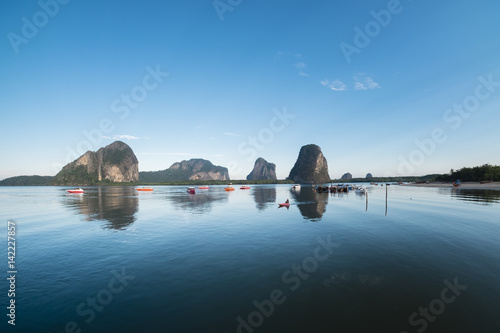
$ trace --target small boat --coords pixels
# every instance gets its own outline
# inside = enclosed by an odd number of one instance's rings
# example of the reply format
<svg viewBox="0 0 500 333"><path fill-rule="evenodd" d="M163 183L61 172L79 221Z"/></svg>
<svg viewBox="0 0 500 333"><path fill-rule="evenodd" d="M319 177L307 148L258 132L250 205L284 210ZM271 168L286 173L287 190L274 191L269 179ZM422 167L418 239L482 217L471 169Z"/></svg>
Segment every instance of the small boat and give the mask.
<svg viewBox="0 0 500 333"><path fill-rule="evenodd" d="M190 194L195 194L195 188L193 187L188 187L187 192Z"/></svg>
<svg viewBox="0 0 500 333"><path fill-rule="evenodd" d="M300 190L301 189L301 185L300 184L296 184L292 186L292 189L296 190Z"/></svg>
<svg viewBox="0 0 500 333"><path fill-rule="evenodd" d="M80 188L76 189L70 190L67 190L68 193L80 194L84 193L84 190Z"/></svg>
<svg viewBox="0 0 500 333"><path fill-rule="evenodd" d="M153 188L149 187L144 187L140 188L136 188L137 191L143 191L148 192L153 191Z"/></svg>
<svg viewBox="0 0 500 333"><path fill-rule="evenodd" d="M489 181L480 181L480 184L485 184L494 182L491 180Z"/></svg>
<svg viewBox="0 0 500 333"><path fill-rule="evenodd" d="M287 208L291 205L288 203L279 203L278 205L278 209L280 207L287 207Z"/></svg>
<svg viewBox="0 0 500 333"><path fill-rule="evenodd" d="M231 183L226 186L228 187L225 187L225 191L233 191L235 190L233 186L232 187L232 183Z"/></svg>
<svg viewBox="0 0 500 333"><path fill-rule="evenodd" d="M356 190L356 194L357 193L363 194L366 193L366 189L364 188L357 188Z"/></svg>
<svg viewBox="0 0 500 333"><path fill-rule="evenodd" d="M250 186L241 186L240 189L250 189Z"/></svg>
<svg viewBox="0 0 500 333"><path fill-rule="evenodd" d="M209 187L207 186L200 186L199 189L209 189Z"/></svg>

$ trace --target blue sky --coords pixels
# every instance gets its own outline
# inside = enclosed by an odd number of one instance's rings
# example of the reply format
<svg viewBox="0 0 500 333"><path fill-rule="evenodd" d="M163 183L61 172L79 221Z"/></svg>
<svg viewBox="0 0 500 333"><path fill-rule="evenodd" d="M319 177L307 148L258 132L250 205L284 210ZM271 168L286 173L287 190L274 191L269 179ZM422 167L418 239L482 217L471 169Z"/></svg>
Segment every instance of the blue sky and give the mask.
<svg viewBox="0 0 500 333"><path fill-rule="evenodd" d="M446 173L451 169L488 163L500 165L500 19L500 2L492 0L470 2L409 0L399 1L276 1L248 0L143 1L43 1L3 1L0 5L0 63L1 157L0 179L25 174L53 175L65 164L89 149L96 150L118 138L130 145L138 157L140 171L161 170L180 160L199 157L229 168L231 179L243 179L251 171L255 159L260 156L277 165L277 178L285 178L294 164L301 146L311 143L319 145L328 160L330 175L334 179L349 171L354 177L363 177L369 172L376 176Z"/></svg>

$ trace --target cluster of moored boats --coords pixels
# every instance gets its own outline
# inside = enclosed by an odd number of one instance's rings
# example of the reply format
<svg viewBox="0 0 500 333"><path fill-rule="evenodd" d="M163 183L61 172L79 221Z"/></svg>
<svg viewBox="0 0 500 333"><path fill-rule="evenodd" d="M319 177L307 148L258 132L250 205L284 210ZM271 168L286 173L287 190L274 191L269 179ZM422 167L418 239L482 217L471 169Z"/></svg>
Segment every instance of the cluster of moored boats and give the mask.
<svg viewBox="0 0 500 333"><path fill-rule="evenodd" d="M359 193L366 193L366 188L360 187L353 185L340 184L336 185L331 184L326 186L322 185L319 186L313 185L313 187L317 193L347 193L350 191L354 190ZM152 192L154 188L150 187L142 187L140 188L136 188L137 191L142 192ZM67 190L68 193L77 193L81 194L84 193L84 190L80 188L75 188L77 189ZM224 187L225 191L234 191L235 189L231 183ZM191 194L196 194L196 187L188 187L187 192ZM301 189L301 184L296 184L292 186L292 190L297 191ZM198 189L203 190L208 190L210 186L199 186ZM242 190L250 189L250 186L243 185L239 188ZM371 185L377 186L377 183L371 183ZM388 186L391 184L385 184ZM383 184L380 185L383 186Z"/></svg>
<svg viewBox="0 0 500 333"><path fill-rule="evenodd" d="M350 191L354 190L357 192L362 193L366 193L366 188L360 187L358 187L354 185L348 185L344 184L340 185L333 185L333 184L329 186L323 186L321 185L316 187L315 189L317 193L347 193Z"/></svg>

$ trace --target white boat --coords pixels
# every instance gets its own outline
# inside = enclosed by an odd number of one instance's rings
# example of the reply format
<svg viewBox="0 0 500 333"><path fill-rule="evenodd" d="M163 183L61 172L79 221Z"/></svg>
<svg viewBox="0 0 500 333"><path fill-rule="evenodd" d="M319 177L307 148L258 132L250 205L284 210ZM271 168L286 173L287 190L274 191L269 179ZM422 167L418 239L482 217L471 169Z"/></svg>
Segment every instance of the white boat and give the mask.
<svg viewBox="0 0 500 333"><path fill-rule="evenodd" d="M300 184L296 184L292 186L292 189L299 190L300 190L301 186Z"/></svg>

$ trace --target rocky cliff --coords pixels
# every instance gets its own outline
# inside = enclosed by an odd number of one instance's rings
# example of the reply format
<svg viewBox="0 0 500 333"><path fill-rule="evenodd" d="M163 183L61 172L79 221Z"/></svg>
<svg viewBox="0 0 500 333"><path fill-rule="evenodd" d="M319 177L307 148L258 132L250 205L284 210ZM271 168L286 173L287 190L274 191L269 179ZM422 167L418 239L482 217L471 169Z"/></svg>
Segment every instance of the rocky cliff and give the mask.
<svg viewBox="0 0 500 333"><path fill-rule="evenodd" d="M326 158L323 155L319 146L311 144L301 147L297 160L289 175L288 179L298 183L326 183L330 181L330 177L328 173L328 167Z"/></svg>
<svg viewBox="0 0 500 333"><path fill-rule="evenodd" d="M138 161L132 149L126 144L120 141L116 141L111 144L99 149L97 152L88 151L77 159L63 167L61 171L56 175L52 181L52 185L93 185L102 182L136 182L139 180Z"/></svg>
<svg viewBox="0 0 500 333"><path fill-rule="evenodd" d="M267 162L264 158L259 157L255 162L254 167L250 174L245 178L248 180L277 180L276 173L276 164Z"/></svg>
<svg viewBox="0 0 500 333"><path fill-rule="evenodd" d="M348 173L346 173L343 175L342 175L341 179L344 180L348 180L352 179L352 173L351 175L348 171Z"/></svg>
<svg viewBox="0 0 500 333"><path fill-rule="evenodd" d="M213 165L210 161L202 159L192 159L174 163L174 164L167 169L159 171L140 172L139 175L141 182L165 182L191 180L229 180L228 168Z"/></svg>

